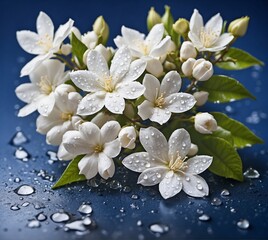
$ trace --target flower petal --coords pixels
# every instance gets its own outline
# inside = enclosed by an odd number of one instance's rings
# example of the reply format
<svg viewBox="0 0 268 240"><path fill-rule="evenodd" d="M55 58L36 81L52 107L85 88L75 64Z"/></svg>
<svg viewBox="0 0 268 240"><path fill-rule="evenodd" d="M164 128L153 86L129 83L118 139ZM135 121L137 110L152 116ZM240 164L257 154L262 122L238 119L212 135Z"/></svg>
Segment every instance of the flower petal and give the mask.
<svg viewBox="0 0 268 240"><path fill-rule="evenodd" d="M98 171L99 173L102 178L107 179L113 177L115 170L115 166L113 160L104 154L105 153L101 153L99 154Z"/></svg>
<svg viewBox="0 0 268 240"><path fill-rule="evenodd" d="M168 144L166 139L164 135L157 129L153 127L148 127L150 128L141 128L140 131L140 136L139 134L140 141L145 150L153 157L160 160L165 163L167 162L168 158Z"/></svg>
<svg viewBox="0 0 268 240"><path fill-rule="evenodd" d="M40 36L44 36L47 35L53 39L54 31L54 26L52 21L50 17L45 13L41 11L38 16L36 24L37 31Z"/></svg>
<svg viewBox="0 0 268 240"><path fill-rule="evenodd" d="M145 70L146 66L146 62L145 61L141 59L138 59L131 62L129 70L126 74L122 80L122 82L131 82L135 80L140 77Z"/></svg>
<svg viewBox="0 0 268 240"><path fill-rule="evenodd" d="M65 24L61 25L60 25L55 34L54 40L53 43L54 50L57 52L58 51L60 46L64 40L71 32L72 26L73 28L74 21L71 19L69 19Z"/></svg>
<svg viewBox="0 0 268 240"><path fill-rule="evenodd" d="M169 51L170 46L171 42L171 40L170 36L166 36L158 45L154 46L149 55L152 57L158 58L159 57L165 56Z"/></svg>
<svg viewBox="0 0 268 240"><path fill-rule="evenodd" d="M62 143L64 147L68 152L77 156L78 155L87 154L91 154L92 152L87 141L88 141L88 139L84 139L79 131L67 131L63 136Z"/></svg>
<svg viewBox="0 0 268 240"><path fill-rule="evenodd" d="M43 54L45 53L43 49L40 45L37 44L39 40L40 37L36 33L26 30L22 30L24 31L17 31L16 34L17 40L19 44L22 48L25 51L31 54L40 55L38 54Z"/></svg>
<svg viewBox="0 0 268 240"><path fill-rule="evenodd" d="M145 40L145 44L150 47L149 48L149 49L153 49L151 48L156 45L160 42L163 37L165 29L164 30L164 26L161 22L161 24L157 24L153 26L153 27L150 31Z"/></svg>
<svg viewBox="0 0 268 240"><path fill-rule="evenodd" d="M185 170L186 173L192 174L194 175L199 174L203 172L211 165L213 157L204 155L199 155L194 157L193 157L189 159L185 162L185 164L187 167Z"/></svg>
<svg viewBox="0 0 268 240"><path fill-rule="evenodd" d="M36 131L42 134L46 134L50 129L57 125L59 125L63 123L63 121L58 114L54 114L55 111L51 111L53 112L48 116L50 117L44 117L46 116L39 115L36 121L36 127L37 127Z"/></svg>
<svg viewBox="0 0 268 240"><path fill-rule="evenodd" d="M110 70L110 74L112 77L112 78L120 80L125 76L129 69L131 61L131 55L130 50L126 47L122 47L117 50L112 60Z"/></svg>
<svg viewBox="0 0 268 240"><path fill-rule="evenodd" d="M110 121L106 123L102 126L102 127L100 131L102 141L104 142L102 143L107 143L116 139L118 135L121 128L120 124L116 121Z"/></svg>
<svg viewBox="0 0 268 240"><path fill-rule="evenodd" d="M181 79L180 74L176 71L171 71L166 74L161 83L160 89L160 93L163 93L164 96L168 96L171 94L176 93L180 90L181 86Z"/></svg>
<svg viewBox="0 0 268 240"><path fill-rule="evenodd" d="M46 75L48 75L48 79L52 85L56 87L57 86L64 83L67 80L69 80L69 77L68 79L64 79L66 78L66 73L64 73L65 65L66 64L64 64L58 60L53 59L49 59L49 60L44 61L42 65L46 68ZM38 70L39 72L39 69Z"/></svg>
<svg viewBox="0 0 268 240"><path fill-rule="evenodd" d="M105 97L105 107L111 112L115 114L122 114L125 108L125 101L121 94L114 92L110 93L107 93Z"/></svg>
<svg viewBox="0 0 268 240"><path fill-rule="evenodd" d="M162 180L159 185L159 190L163 198L166 199L170 198L174 196L180 192L182 188L182 180L179 175L173 172L174 171L168 171L165 176Z"/></svg>
<svg viewBox="0 0 268 240"><path fill-rule="evenodd" d="M142 172L150 168L156 167L163 164L163 162L157 160L152 157L146 152L137 152L139 153L134 153L128 156L123 159L122 164L129 169L136 172Z"/></svg>
<svg viewBox="0 0 268 240"><path fill-rule="evenodd" d="M146 70L150 73L157 77L160 77L163 73L163 67L161 61L157 59L153 58L146 58L147 63ZM144 57L143 59L145 59Z"/></svg>
<svg viewBox="0 0 268 240"><path fill-rule="evenodd" d="M41 115L46 116L48 116L52 111L54 107L55 103L55 99L54 92L51 92L49 95L45 96L41 99L40 100L38 103L38 111Z"/></svg>
<svg viewBox="0 0 268 240"><path fill-rule="evenodd" d="M107 63L103 55L97 51L95 50L91 50L93 51L90 51L87 57L87 64L88 70L98 76L98 77L102 82L103 80L103 78L107 77L110 75Z"/></svg>
<svg viewBox="0 0 268 240"><path fill-rule="evenodd" d="M53 54L50 52L48 53L43 55L39 55L35 57L23 67L21 71L20 76L21 77L28 75L34 71L43 61L50 58Z"/></svg>
<svg viewBox="0 0 268 240"><path fill-rule="evenodd" d="M191 145L191 141L189 133L184 129L178 129L174 131L170 137L168 142L169 148L169 158L172 159L177 159L179 156L181 160L184 160L190 149Z"/></svg>
<svg viewBox="0 0 268 240"><path fill-rule="evenodd" d="M174 93L166 98L165 100L166 104L165 105L168 110L174 113L182 113L187 111L191 109L195 105L196 101L193 95L185 93Z"/></svg>
<svg viewBox="0 0 268 240"><path fill-rule="evenodd" d="M60 144L57 154L57 156L59 159L60 160L69 160L73 159L76 155L70 153L64 148L63 144Z"/></svg>
<svg viewBox="0 0 268 240"><path fill-rule="evenodd" d="M145 91L145 87L140 83L135 81L136 82L130 82L122 83L118 86L117 90L123 98L128 99L135 99L141 96L144 92Z"/></svg>
<svg viewBox="0 0 268 240"><path fill-rule="evenodd" d="M93 155L88 155L84 156L80 161L79 160L78 167L80 171L79 174L83 174L88 179L90 179L96 176L98 172L98 155L96 154L91 154Z"/></svg>
<svg viewBox="0 0 268 240"><path fill-rule="evenodd" d="M104 147L103 151L108 157L112 158L117 157L121 150L121 145L119 139L116 139L110 142L106 142L104 145Z"/></svg>
<svg viewBox="0 0 268 240"><path fill-rule="evenodd" d="M88 146L88 149L90 146L94 146L101 143L100 141L101 137L100 130L94 123L88 122L82 123L84 124L79 125L79 132L80 132L83 139L87 142Z"/></svg>
<svg viewBox="0 0 268 240"><path fill-rule="evenodd" d="M143 81L143 85L145 86L145 90L144 94L145 98L149 100L150 102L154 102L157 98L160 90L160 83L158 79L152 75L150 74L146 74Z"/></svg>
<svg viewBox="0 0 268 240"><path fill-rule="evenodd" d="M97 92L98 93L91 93L86 95L81 101L78 106L77 113L78 114L82 116L95 114L96 113L102 109L104 105L105 94L103 95L102 95Z"/></svg>
<svg viewBox="0 0 268 240"><path fill-rule="evenodd" d="M152 186L157 184L163 179L165 175L168 171L168 168L164 166L158 166L151 168L147 169L140 174L138 179L137 183L140 184L144 186Z"/></svg>
<svg viewBox="0 0 268 240"><path fill-rule="evenodd" d="M190 32L192 32L198 36L200 35L200 32L204 25L202 16L199 14L198 10L194 9L194 11L191 17L190 22Z"/></svg>
<svg viewBox="0 0 268 240"><path fill-rule="evenodd" d="M74 71L70 73L70 77L71 79L77 87L87 92L95 92L99 91L103 89L100 85L100 81L98 80L98 76L94 73L90 71L84 70L77 70L79 71Z"/></svg>
<svg viewBox="0 0 268 240"><path fill-rule="evenodd" d="M232 41L234 37L229 33L225 33L221 35L218 39L213 45L213 48L217 48L220 49L220 48L224 49L226 46L227 45Z"/></svg>
<svg viewBox="0 0 268 240"><path fill-rule="evenodd" d="M140 52L139 46L138 45L143 42L144 42L144 39L145 35L137 31L130 28L128 28L124 26L122 26L121 30L124 41L126 46L127 46L131 49L133 49L139 52Z"/></svg>
<svg viewBox="0 0 268 240"><path fill-rule="evenodd" d="M143 103L138 106L138 115L143 119L141 120L145 120L151 117L154 111L154 107L153 103L147 100L146 100L142 102Z"/></svg>
<svg viewBox="0 0 268 240"><path fill-rule="evenodd" d="M61 144L63 135L69 130L71 130L73 129L71 121L67 121L63 123L63 124L55 126L48 131L46 137L46 142L51 145L59 146Z"/></svg>
<svg viewBox="0 0 268 240"><path fill-rule="evenodd" d="M198 36L193 32L190 31L188 34L189 39L190 39L194 46L194 47L198 49L198 51L205 51L202 43Z"/></svg>
<svg viewBox="0 0 268 240"><path fill-rule="evenodd" d="M152 121L157 122L161 125L163 125L165 123L169 120L171 116L171 112L166 108L160 108L156 107L154 108L153 109L153 113L150 117L149 119Z"/></svg>
<svg viewBox="0 0 268 240"><path fill-rule="evenodd" d="M37 105L34 103L30 103L28 104L19 110L18 117L24 117L32 113L37 110Z"/></svg>
<svg viewBox="0 0 268 240"><path fill-rule="evenodd" d="M220 36L222 29L223 25L223 21L222 18L219 13L217 14L210 19L205 25L205 31L210 32L214 32L212 33L216 35L216 36Z"/></svg>
<svg viewBox="0 0 268 240"><path fill-rule="evenodd" d="M185 174L180 174L182 175L183 185L183 191L187 194L193 197L200 197L207 196L209 193L209 188L206 182L201 176L197 175Z"/></svg>
<svg viewBox="0 0 268 240"><path fill-rule="evenodd" d="M27 103L31 103L35 99L41 95L39 88L36 84L30 83L25 83L20 85L16 88L15 92L18 98L22 101Z"/></svg>

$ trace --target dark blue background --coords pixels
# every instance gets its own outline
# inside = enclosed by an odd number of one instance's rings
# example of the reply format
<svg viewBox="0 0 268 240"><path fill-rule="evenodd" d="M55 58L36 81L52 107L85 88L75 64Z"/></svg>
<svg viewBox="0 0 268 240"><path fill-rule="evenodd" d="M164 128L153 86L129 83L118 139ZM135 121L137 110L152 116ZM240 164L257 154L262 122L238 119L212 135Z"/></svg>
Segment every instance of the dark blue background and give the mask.
<svg viewBox="0 0 268 240"><path fill-rule="evenodd" d="M238 17L247 15L251 17L250 24L247 35L237 41L236 46L250 52L263 61L268 63L267 52L268 26L266 1L232 1L228 0L216 1L196 1L192 0L182 1L106 1L102 0L94 1L38 1L34 0L14 1L1 0L0 5L0 46L1 58L0 71L1 81L0 108L0 189L0 239L98 239L153 239L154 235L148 230L148 226L153 223L162 223L169 226L169 231L161 237L165 239L196 239L200 238L221 239L232 238L255 239L268 237L267 223L268 215L267 211L268 167L267 143L240 151L245 169L251 166L259 171L261 175L260 179L252 180L245 179L243 183L223 179L208 173L204 174L210 186L210 196L203 199L192 199L182 193L172 199L165 201L156 193L157 188L142 188L135 184L138 174L131 173L127 175L119 172L115 177L121 184L131 186L131 193L124 193L119 189L113 190L104 184L98 189L91 188L83 183L77 184L54 191L50 190L52 183L37 176L34 170L44 169L58 179L64 168L62 163L49 164L46 152L54 148L45 144L45 138L35 132L35 122L36 114L21 119L16 116L19 107L25 105L16 98L14 91L15 87L22 83L29 81L27 77L19 79L19 72L23 65L33 57L20 48L16 41L15 32L19 30L29 29L35 31L35 22L40 10L45 11L52 19L56 28L70 17L75 20L75 24L82 32L90 30L93 22L97 16L103 15L109 24L111 34L109 44L113 44L112 39L119 34L122 24L146 33L146 17L151 5L155 7L158 12L163 13L165 4L170 5L175 18L184 17L189 19L194 8L198 9L206 20L219 11L225 20L230 21ZM267 142L268 138L267 75L268 71L265 67L260 69L251 69L239 72L231 72L232 76L238 79L257 97L256 101L245 100L229 104L213 106L213 109L228 111L231 116L243 122ZM33 219L36 214L42 211L49 217L53 212L63 209L73 215L73 219L81 217L77 210L82 202L91 202L93 209L92 219L96 221L98 228L86 236L79 236L75 233L64 232L61 224L55 224L48 218L39 229L31 229L26 227L29 219ZM22 130L31 141L23 145L31 155L31 159L27 163L16 160L14 156L15 147L7 144L18 129ZM12 191L21 184L30 184L36 188L36 193L22 200ZM248 219L251 225L248 230L241 230L236 227L236 221L244 218ZM205 211L212 219L208 222L199 222L197 209ZM14 204L21 204L26 201L33 203L27 207L23 207L18 211L11 211L10 206ZM211 200L215 197L221 198L223 205L216 207L211 205ZM229 197L222 198L219 193L225 188L231 192ZM36 210L32 205L42 202L46 208ZM22 183L14 183L15 176L22 179ZM130 197L134 194L138 194L139 199L135 200ZM139 219L143 224L140 228L136 224ZM237 211L233 214L229 208L233 208Z"/></svg>

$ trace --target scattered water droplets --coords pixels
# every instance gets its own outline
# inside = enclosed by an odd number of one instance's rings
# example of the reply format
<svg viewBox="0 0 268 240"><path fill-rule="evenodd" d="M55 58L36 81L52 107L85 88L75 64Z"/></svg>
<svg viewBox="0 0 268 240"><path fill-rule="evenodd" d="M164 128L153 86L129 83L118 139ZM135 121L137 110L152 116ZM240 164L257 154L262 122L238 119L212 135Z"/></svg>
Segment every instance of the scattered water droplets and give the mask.
<svg viewBox="0 0 268 240"><path fill-rule="evenodd" d="M252 179L256 179L260 177L260 175L258 171L250 167L251 168L249 168L242 174L247 178Z"/></svg>
<svg viewBox="0 0 268 240"><path fill-rule="evenodd" d="M53 220L54 222L59 223L67 221L71 218L70 217L67 213L63 212L57 212L51 215L52 222Z"/></svg>
<svg viewBox="0 0 268 240"><path fill-rule="evenodd" d="M216 197L212 199L211 204L211 205L216 206L220 206L222 203L221 199L220 199Z"/></svg>
<svg viewBox="0 0 268 240"><path fill-rule="evenodd" d="M206 214L202 214L201 217L200 215L198 219L201 221L209 221L210 220L210 216L209 216Z"/></svg>
<svg viewBox="0 0 268 240"><path fill-rule="evenodd" d="M225 189L223 189L221 193L221 196L229 196L230 194L229 190Z"/></svg>
<svg viewBox="0 0 268 240"><path fill-rule="evenodd" d="M248 229L250 225L249 221L246 219L241 219L241 220L237 222L237 227L241 229Z"/></svg>
<svg viewBox="0 0 268 240"><path fill-rule="evenodd" d="M160 235L165 233L169 231L169 227L167 225L155 223L156 224L151 224L149 227L150 231L155 234Z"/></svg>
<svg viewBox="0 0 268 240"><path fill-rule="evenodd" d="M33 194L35 191L35 190L32 186L28 185L24 184L26 185L22 185L14 190L15 193L19 195L25 196Z"/></svg>
<svg viewBox="0 0 268 240"><path fill-rule="evenodd" d="M15 152L14 154L17 159L22 161L27 162L29 160L30 156L30 155L24 148L20 147L15 151Z"/></svg>
<svg viewBox="0 0 268 240"><path fill-rule="evenodd" d="M83 214L91 214L92 212L92 207L88 204L84 203L81 205L80 206L78 210L78 212L82 213Z"/></svg>
<svg viewBox="0 0 268 240"><path fill-rule="evenodd" d="M27 137L22 133L24 132L18 131L12 138L10 141L10 144L14 146L20 146L20 145L25 143L29 141L28 140Z"/></svg>
<svg viewBox="0 0 268 240"><path fill-rule="evenodd" d="M20 210L20 206L19 208L18 204L15 204L11 206L10 209L10 210L15 211L16 211Z"/></svg>
<svg viewBox="0 0 268 240"><path fill-rule="evenodd" d="M39 221L44 221L48 218L47 217L43 212L41 212L36 215L36 219Z"/></svg>
<svg viewBox="0 0 268 240"><path fill-rule="evenodd" d="M27 225L27 227L32 228L39 228L41 225L39 221L35 219L31 220L30 220Z"/></svg>

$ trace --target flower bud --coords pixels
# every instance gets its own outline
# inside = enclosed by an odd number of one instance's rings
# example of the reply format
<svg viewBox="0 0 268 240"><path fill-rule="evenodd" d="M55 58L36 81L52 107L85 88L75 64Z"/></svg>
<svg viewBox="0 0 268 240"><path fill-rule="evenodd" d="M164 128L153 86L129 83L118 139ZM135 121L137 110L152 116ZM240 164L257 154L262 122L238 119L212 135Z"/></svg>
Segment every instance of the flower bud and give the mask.
<svg viewBox="0 0 268 240"><path fill-rule="evenodd" d="M189 21L187 21L187 20L183 18L179 18L173 25L173 30L180 35L186 35L189 31Z"/></svg>
<svg viewBox="0 0 268 240"><path fill-rule="evenodd" d="M193 44L191 43L193 42L188 41L184 41L181 46L180 53L180 59L181 61L185 61L190 58L195 58L197 56L197 52Z"/></svg>
<svg viewBox="0 0 268 240"><path fill-rule="evenodd" d="M70 54L72 50L72 46L69 44L62 44L61 49L60 50L62 54L66 56Z"/></svg>
<svg viewBox="0 0 268 240"><path fill-rule="evenodd" d="M192 75L196 80L200 81L204 81L208 80L212 76L214 72L213 70L213 66L211 62L204 59L198 59L193 66L193 70Z"/></svg>
<svg viewBox="0 0 268 240"><path fill-rule="evenodd" d="M191 143L191 145L189 151L187 155L189 156L193 156L197 154L198 150L198 146L195 144Z"/></svg>
<svg viewBox="0 0 268 240"><path fill-rule="evenodd" d="M196 101L196 106L200 106L204 105L207 101L208 99L209 93L205 91L198 91L200 92L196 92L192 95L195 97Z"/></svg>
<svg viewBox="0 0 268 240"><path fill-rule="evenodd" d="M196 61L194 58L190 58L182 64L181 69L184 75L187 77L191 76L193 71L193 67Z"/></svg>
<svg viewBox="0 0 268 240"><path fill-rule="evenodd" d="M76 37L80 40L81 38L81 34L78 28L74 27L71 28L71 33L69 37L71 40L72 34L73 33L74 33Z"/></svg>
<svg viewBox="0 0 268 240"><path fill-rule="evenodd" d="M128 126L130 127L126 127L122 128L120 132L119 133L118 137L120 141L121 145L123 148L134 149L135 147L135 141L137 136L135 128L132 126Z"/></svg>
<svg viewBox="0 0 268 240"><path fill-rule="evenodd" d="M176 70L176 65L174 63L167 61L165 61L164 64L164 68L169 71L174 70Z"/></svg>
<svg viewBox="0 0 268 240"><path fill-rule="evenodd" d="M95 21L93 25L93 30L97 35L101 39L99 43L101 43L105 45L108 39L109 35L109 27L105 21L103 17L104 16L99 16Z"/></svg>
<svg viewBox="0 0 268 240"><path fill-rule="evenodd" d="M229 24L228 31L229 32L234 36L236 37L240 37L244 36L247 30L249 21L250 18L247 15L246 17L242 17L233 21Z"/></svg>
<svg viewBox="0 0 268 240"><path fill-rule="evenodd" d="M102 54L106 61L109 62L111 59L113 55L112 50L111 52L111 48L107 48L101 44L100 44L96 46L95 49L97 51Z"/></svg>
<svg viewBox="0 0 268 240"><path fill-rule="evenodd" d="M152 6L149 12L148 11L147 24L148 30L151 30L153 26L157 24L162 22L161 20L161 16L155 11L153 7Z"/></svg>
<svg viewBox="0 0 268 240"><path fill-rule="evenodd" d="M94 49L98 42L98 38L97 34L93 31L90 31L86 33L81 36L81 40L88 49Z"/></svg>
<svg viewBox="0 0 268 240"><path fill-rule="evenodd" d="M213 116L211 114L207 113L198 113L197 115L196 113L195 119L194 126L197 132L204 134L212 134L212 132L217 130L217 123Z"/></svg>
<svg viewBox="0 0 268 240"><path fill-rule="evenodd" d="M163 24L164 24L166 30L171 30L172 28L172 27L174 20L170 10L170 7L166 5L165 6L165 12L161 19Z"/></svg>

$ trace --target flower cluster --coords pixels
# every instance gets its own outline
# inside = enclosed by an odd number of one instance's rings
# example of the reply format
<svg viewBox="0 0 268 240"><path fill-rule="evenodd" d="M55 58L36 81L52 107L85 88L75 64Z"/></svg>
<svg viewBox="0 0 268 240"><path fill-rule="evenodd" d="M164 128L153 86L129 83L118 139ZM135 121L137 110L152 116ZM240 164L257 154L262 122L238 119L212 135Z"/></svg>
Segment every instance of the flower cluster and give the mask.
<svg viewBox="0 0 268 240"><path fill-rule="evenodd" d="M88 180L99 174L104 179L112 178L116 170L115 158L121 153L124 157L122 164L130 170L141 173L137 183L147 186L159 184L159 190L163 198L171 198L182 190L187 194L194 197L208 196L209 190L207 183L199 174L209 168L214 174L241 180L241 161L238 155L236 160L226 158L222 160L219 151L236 152L236 148L245 146L236 142L233 126L239 124L251 137L250 145L262 141L243 125L221 113L198 112L198 107L203 105L208 101L226 102L252 96L242 85L237 88L238 81L224 76L214 75L215 65L227 69L240 67L238 54L236 59L232 59L230 52L234 51L243 52L231 47L234 41L245 34L249 18L238 19L230 23L227 33L220 14L216 14L204 25L202 16L195 9L189 21L181 18L174 22L168 6L162 17L152 8L149 12L147 22L149 32L147 36L139 31L123 26L120 35L114 39L116 48L106 46L109 34L109 28L102 15L94 22L92 30L82 35L71 19L54 33L54 25L49 16L41 11L37 19L37 33L29 31L17 31L17 39L21 47L27 52L36 56L21 69L21 76L29 75L30 83L22 84L16 88L17 97L27 104L19 111L18 116L24 117L37 110L40 114L36 120L37 132L46 135L47 144L58 146L58 156L60 160L72 160L78 162L74 168L70 164L66 171L73 171L75 176L83 175ZM59 182L54 186L61 186L77 180L73 177L71 181ZM237 94L231 90L233 85L243 94ZM250 62L247 66L251 66L262 62ZM223 89L224 85L230 88Z"/></svg>

